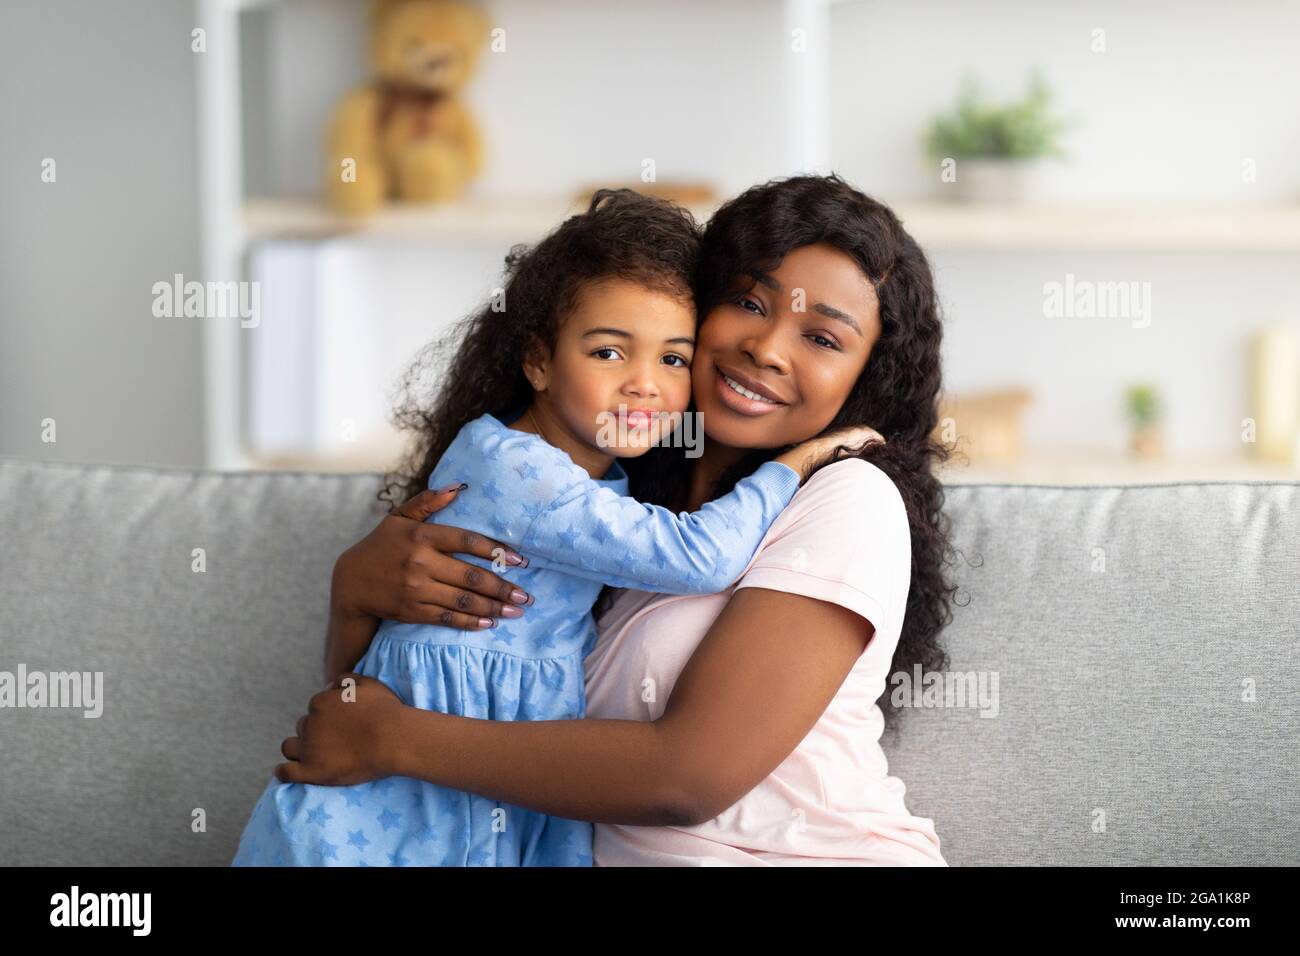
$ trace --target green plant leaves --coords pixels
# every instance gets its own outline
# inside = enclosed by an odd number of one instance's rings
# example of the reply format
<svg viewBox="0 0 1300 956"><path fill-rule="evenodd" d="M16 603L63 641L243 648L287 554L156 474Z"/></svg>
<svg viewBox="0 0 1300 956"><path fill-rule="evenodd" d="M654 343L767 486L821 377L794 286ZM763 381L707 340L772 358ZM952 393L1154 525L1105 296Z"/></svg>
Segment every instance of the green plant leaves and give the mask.
<svg viewBox="0 0 1300 956"><path fill-rule="evenodd" d="M970 76L964 77L955 109L934 119L926 135L926 149L933 158L998 158L1023 160L1063 154L1057 142L1066 125L1054 112L1050 90L1040 73L1036 72L1031 76L1026 96L1020 101L1004 104L991 103L983 98L976 81Z"/></svg>

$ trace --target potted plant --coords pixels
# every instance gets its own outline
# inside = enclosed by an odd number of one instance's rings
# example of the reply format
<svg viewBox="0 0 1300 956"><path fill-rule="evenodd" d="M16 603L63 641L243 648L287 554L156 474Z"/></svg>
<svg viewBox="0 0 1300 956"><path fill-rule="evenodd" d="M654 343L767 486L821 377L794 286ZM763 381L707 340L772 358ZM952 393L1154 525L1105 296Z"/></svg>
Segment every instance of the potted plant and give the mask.
<svg viewBox="0 0 1300 956"><path fill-rule="evenodd" d="M1136 459L1157 459L1163 455L1163 440L1160 425L1161 408L1157 391L1152 385L1138 384L1129 387L1125 393L1125 409L1132 428L1130 436L1130 452Z"/></svg>
<svg viewBox="0 0 1300 956"><path fill-rule="evenodd" d="M955 179L944 179L952 184L954 197L969 201L1017 201L1032 197L1046 159L1063 156L1058 140L1066 124L1053 110L1050 92L1040 72L1031 75L1026 96L1020 101L1002 104L985 101L974 78L965 76L955 109L933 119L925 138L927 153L937 162L951 161Z"/></svg>

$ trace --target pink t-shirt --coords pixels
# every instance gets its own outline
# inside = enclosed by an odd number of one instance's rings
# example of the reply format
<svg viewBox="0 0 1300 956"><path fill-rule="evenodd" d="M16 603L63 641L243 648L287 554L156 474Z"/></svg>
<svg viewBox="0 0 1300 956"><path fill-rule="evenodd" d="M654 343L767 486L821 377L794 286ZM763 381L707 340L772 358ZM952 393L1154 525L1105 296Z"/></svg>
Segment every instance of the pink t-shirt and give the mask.
<svg viewBox="0 0 1300 956"><path fill-rule="evenodd" d="M598 641L585 661L588 717L651 720L661 717L680 672L736 587L758 587L798 594L846 606L871 622L876 631L829 706L801 743L765 780L716 818L692 827L650 827L595 824L594 865L945 865L932 819L912 816L904 805L904 783L890 774L878 740L885 724L876 700L884 690L902 624L910 580L910 535L904 504L895 484L877 467L855 458L825 466L803 486L771 528L740 581L722 594L683 597L625 590L600 622Z"/></svg>

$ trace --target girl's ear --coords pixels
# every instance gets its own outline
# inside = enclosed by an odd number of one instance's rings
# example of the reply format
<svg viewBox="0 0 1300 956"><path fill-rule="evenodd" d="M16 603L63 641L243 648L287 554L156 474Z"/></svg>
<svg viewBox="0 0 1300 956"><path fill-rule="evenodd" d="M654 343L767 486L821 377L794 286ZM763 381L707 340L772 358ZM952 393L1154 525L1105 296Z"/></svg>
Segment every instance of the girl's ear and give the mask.
<svg viewBox="0 0 1300 956"><path fill-rule="evenodd" d="M541 343L534 342L526 351L523 363L523 371L531 386L535 392L545 392L548 384L549 352Z"/></svg>

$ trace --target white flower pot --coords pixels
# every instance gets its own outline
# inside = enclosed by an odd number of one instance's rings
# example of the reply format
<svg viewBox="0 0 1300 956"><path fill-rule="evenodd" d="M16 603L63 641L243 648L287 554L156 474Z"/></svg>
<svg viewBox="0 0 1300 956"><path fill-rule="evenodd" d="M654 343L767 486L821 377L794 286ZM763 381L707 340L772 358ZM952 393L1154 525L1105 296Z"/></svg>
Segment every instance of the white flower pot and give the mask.
<svg viewBox="0 0 1300 956"><path fill-rule="evenodd" d="M955 182L944 184L953 197L961 201L1011 203L1040 199L1044 194L1043 184L1047 164L1040 159L1026 160L967 158L956 160Z"/></svg>

